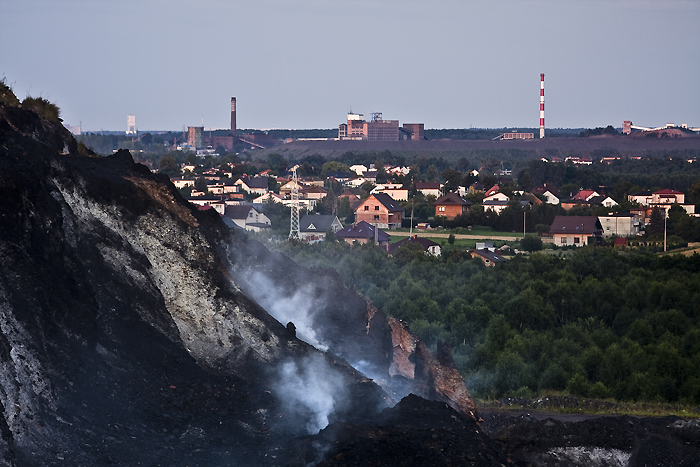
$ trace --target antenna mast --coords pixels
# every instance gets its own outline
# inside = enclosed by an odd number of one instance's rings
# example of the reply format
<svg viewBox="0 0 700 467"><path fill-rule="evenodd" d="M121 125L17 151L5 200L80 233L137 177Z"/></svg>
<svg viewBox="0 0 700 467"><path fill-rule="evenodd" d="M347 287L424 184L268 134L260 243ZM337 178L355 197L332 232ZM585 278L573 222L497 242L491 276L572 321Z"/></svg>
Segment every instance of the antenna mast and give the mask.
<svg viewBox="0 0 700 467"><path fill-rule="evenodd" d="M292 180L293 184L291 192L291 198L292 202L291 205L290 228L289 239L299 239L299 197L298 182L297 171L298 165L295 165L292 169Z"/></svg>

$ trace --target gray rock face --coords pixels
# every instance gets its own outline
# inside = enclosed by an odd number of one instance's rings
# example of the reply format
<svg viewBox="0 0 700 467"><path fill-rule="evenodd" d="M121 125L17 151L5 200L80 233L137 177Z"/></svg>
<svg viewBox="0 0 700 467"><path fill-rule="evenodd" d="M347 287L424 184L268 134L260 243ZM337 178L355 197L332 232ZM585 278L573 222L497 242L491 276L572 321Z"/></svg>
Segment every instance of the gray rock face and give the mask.
<svg viewBox="0 0 700 467"><path fill-rule="evenodd" d="M75 151L75 141L58 125L52 125L21 109L0 107L0 404L0 465L53 465L65 460L70 465L131 465L159 461L168 465L232 463L255 464L277 443L294 434L294 423L279 423L290 409L274 391L283 365L316 354L320 366L338 374L348 401L341 406L331 396L329 413L373 411L385 399L378 387L343 362L300 341L239 289L229 273L241 242L213 213L199 211L184 201L170 183L134 162L126 151L107 158L88 158L64 153ZM294 412L298 426L317 416L310 405Z"/></svg>

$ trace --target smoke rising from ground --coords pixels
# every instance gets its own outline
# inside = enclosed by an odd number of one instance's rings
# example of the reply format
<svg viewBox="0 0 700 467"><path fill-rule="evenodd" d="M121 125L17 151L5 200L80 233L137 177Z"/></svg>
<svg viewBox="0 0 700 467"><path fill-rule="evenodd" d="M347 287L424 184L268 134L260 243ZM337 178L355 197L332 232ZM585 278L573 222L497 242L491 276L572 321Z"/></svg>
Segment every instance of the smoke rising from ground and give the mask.
<svg viewBox="0 0 700 467"><path fill-rule="evenodd" d="M278 382L274 393L281 403L286 416L292 419L298 419L309 434L316 434L328 425L330 415L341 406L347 395L345 379L341 373L331 367L322 355L313 355L300 360L284 362L278 369Z"/></svg>
<svg viewBox="0 0 700 467"><path fill-rule="evenodd" d="M296 328L297 337L324 352L328 350L328 346L323 344L315 332L313 324L313 311L321 307L320 301L315 295L311 285L295 291L291 296L279 288L267 276L259 272L254 272L250 279L253 290L254 297L266 311L281 323L285 325L289 322L293 322Z"/></svg>

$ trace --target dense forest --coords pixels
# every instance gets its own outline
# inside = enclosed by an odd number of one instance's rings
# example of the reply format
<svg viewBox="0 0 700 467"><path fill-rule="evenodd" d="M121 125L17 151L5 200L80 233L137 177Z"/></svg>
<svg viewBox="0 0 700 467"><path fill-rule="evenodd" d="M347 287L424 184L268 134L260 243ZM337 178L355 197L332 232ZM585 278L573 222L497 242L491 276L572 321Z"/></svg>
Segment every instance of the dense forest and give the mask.
<svg viewBox="0 0 700 467"><path fill-rule="evenodd" d="M679 401L698 404L700 399L700 256L658 256L647 253L622 252L606 247L586 247L575 251L566 259L538 253L528 256L518 256L497 267L485 267L482 262L457 249L445 248L442 257L433 258L410 246L402 247L393 258L374 247L328 241L312 245L281 242L276 247L302 265L334 269L344 280L389 314L407 322L412 330L429 345L435 345L438 339L452 346L454 359L472 391L481 397L493 398L508 395L533 396L551 391L564 391L580 396L635 401Z"/></svg>

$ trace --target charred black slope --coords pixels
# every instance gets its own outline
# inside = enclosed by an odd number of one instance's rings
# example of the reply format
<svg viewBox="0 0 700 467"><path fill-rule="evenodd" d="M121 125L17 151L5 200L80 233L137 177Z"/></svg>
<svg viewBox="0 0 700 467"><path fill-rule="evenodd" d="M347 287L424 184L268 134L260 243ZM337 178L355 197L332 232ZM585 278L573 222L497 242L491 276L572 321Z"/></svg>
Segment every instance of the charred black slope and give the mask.
<svg viewBox="0 0 700 467"><path fill-rule="evenodd" d="M227 229L214 212L200 212L183 200L169 182L134 162L126 151L107 158L78 157L75 141L65 129L18 105L0 105L0 403L0 465L130 465L159 463L163 465L285 465L301 462L288 442L309 427L322 428L327 422L358 423L385 407L389 398L378 386L344 362L354 356L352 342L365 336L356 356L380 366L385 375L398 346L384 315L332 278L322 284L327 288L338 287L335 304L327 304L320 324L330 338L331 352L323 353L302 341L248 297L236 280L236 263L264 253L247 251L254 245ZM443 368L427 353L419 359L424 367L416 369L424 393ZM342 393L342 398L316 400L308 405L294 403L319 385ZM403 332L408 341L405 362L419 345ZM294 276L310 275L281 259ZM288 459L272 455L286 451Z"/></svg>
<svg viewBox="0 0 700 467"><path fill-rule="evenodd" d="M223 246L238 242L213 213L201 213L184 202L170 184L134 162L126 152L102 160L76 156L76 143L63 128L19 107L0 107L0 402L1 462L7 465L131 465L157 462L168 465L260 464L272 439L280 443L282 410L272 392L276 364L315 356L343 378L348 396L345 411L355 414L370 413L384 400L380 389L340 361L331 359L299 340L237 289L218 253Z"/></svg>

